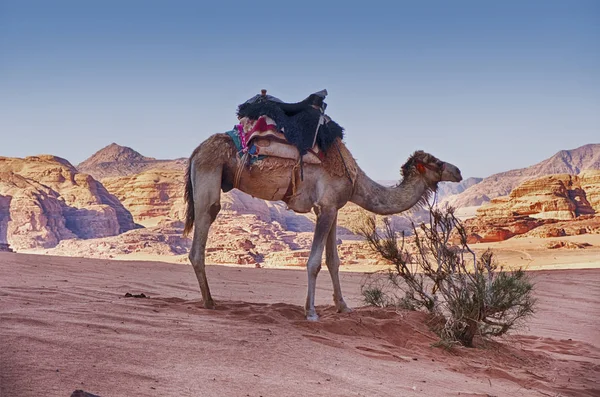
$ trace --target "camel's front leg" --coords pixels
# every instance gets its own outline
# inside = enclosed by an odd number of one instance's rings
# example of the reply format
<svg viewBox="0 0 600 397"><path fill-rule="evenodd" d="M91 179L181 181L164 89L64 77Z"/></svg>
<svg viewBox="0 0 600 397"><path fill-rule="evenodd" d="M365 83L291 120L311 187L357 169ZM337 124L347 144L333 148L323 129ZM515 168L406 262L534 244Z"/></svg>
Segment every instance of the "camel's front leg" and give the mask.
<svg viewBox="0 0 600 397"><path fill-rule="evenodd" d="M311 250L307 264L308 278L308 290L305 308L305 313L308 321L317 321L319 317L316 312L315 305L315 293L317 276L321 268L322 257L328 235L335 220L337 211L335 208L330 208L314 207L317 214L317 220Z"/></svg>
<svg viewBox="0 0 600 397"><path fill-rule="evenodd" d="M353 311L348 307L343 298L339 278L339 268L340 262L337 247L337 212L333 223L327 238L326 249L326 263L332 280L333 288L333 299L338 313L345 313Z"/></svg>

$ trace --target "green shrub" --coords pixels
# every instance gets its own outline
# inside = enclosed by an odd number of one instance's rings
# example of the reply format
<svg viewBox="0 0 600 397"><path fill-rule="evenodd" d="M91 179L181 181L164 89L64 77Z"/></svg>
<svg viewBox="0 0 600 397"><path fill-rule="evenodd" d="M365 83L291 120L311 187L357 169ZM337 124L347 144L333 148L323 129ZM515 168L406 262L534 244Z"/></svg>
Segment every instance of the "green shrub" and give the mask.
<svg viewBox="0 0 600 397"><path fill-rule="evenodd" d="M466 346L472 346L475 336L488 337L503 335L534 313L533 285L527 273L521 270L506 271L498 266L491 251L484 252L479 258L466 242L466 231L450 207L439 209L430 207L430 219L428 223L412 224L414 235L412 244L408 244L403 235L398 236L387 219L383 220L383 231L379 230L374 216L367 216L355 230L365 237L370 247L392 266L386 277L379 275L380 284L363 285L363 295L367 303L377 306L397 305L404 308L426 310L440 320L437 331L444 340L458 342ZM393 291L403 291L400 299L396 293L386 293L386 287Z"/></svg>

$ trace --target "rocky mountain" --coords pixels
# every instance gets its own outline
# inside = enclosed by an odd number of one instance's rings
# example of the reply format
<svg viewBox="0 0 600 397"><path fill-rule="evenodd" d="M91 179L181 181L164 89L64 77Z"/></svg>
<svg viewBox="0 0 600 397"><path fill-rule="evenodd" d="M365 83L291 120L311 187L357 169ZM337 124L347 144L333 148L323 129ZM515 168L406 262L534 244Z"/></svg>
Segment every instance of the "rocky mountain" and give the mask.
<svg viewBox="0 0 600 397"><path fill-rule="evenodd" d="M527 168L517 169L495 174L470 187L460 194L447 198L446 203L458 208L483 205L496 197L508 195L514 188L524 181L546 175L557 174L567 174L576 175L587 169L594 170L600 169L600 144L590 144L571 150L563 150L543 161Z"/></svg>
<svg viewBox="0 0 600 397"><path fill-rule="evenodd" d="M0 243L8 243L15 249L22 249L54 246L63 239L105 237L125 232L136 227L130 214L115 196L111 195L102 185L88 174L80 173L67 160L51 155L30 156L23 159L17 158L0 157Z"/></svg>
<svg viewBox="0 0 600 397"><path fill-rule="evenodd" d="M477 217L466 221L465 225L471 237L472 242L485 242L505 240L516 235L520 235L542 226L556 223L560 221L577 221L580 226L576 227L563 226L559 229L545 228L547 235L554 237L567 234L567 229L576 234L600 231L600 205L598 195L600 187L600 170L589 170L579 175L560 174L554 175L549 175L523 182L512 191L510 195L494 198L487 204L480 207L477 211ZM594 198L591 202L587 197Z"/></svg>
<svg viewBox="0 0 600 397"><path fill-rule="evenodd" d="M144 156L131 148L112 143L98 151L89 158L77 165L77 169L81 172L91 175L98 180L109 177L133 175L158 166L162 169L184 170L187 159L183 158L172 160L158 160L154 158Z"/></svg>

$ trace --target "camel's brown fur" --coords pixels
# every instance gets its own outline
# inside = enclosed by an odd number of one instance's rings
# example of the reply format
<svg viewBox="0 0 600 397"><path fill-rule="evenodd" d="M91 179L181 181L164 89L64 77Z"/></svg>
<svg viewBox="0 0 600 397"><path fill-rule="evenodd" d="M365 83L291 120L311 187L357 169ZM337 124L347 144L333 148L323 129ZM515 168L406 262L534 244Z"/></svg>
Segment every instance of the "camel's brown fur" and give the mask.
<svg viewBox="0 0 600 397"><path fill-rule="evenodd" d="M353 182L356 178L358 167L356 161L344 143L338 138L325 154L323 161L323 166L331 175L340 177L344 176L348 176Z"/></svg>

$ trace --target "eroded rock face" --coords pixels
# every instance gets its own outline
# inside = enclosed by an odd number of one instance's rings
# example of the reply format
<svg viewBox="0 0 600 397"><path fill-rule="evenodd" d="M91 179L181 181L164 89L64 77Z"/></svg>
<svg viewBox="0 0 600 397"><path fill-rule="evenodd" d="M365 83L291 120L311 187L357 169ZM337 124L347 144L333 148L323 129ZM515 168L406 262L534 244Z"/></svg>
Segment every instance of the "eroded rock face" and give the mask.
<svg viewBox="0 0 600 397"><path fill-rule="evenodd" d="M46 251L46 254L55 255L110 259L122 255L134 254L163 255L167 256L187 254L191 245L191 240L182 237L183 223L179 221L162 221L156 226L149 228L136 229L115 236L83 240L77 239L63 240L55 247Z"/></svg>
<svg viewBox="0 0 600 397"><path fill-rule="evenodd" d="M59 241L76 237L85 238L109 236L135 228L132 216L120 203L117 198L108 193L101 184L88 175L79 173L68 161L55 156L44 155L28 157L24 159L0 157L0 239L5 239L14 249L46 248L55 246Z"/></svg>
<svg viewBox="0 0 600 397"><path fill-rule="evenodd" d="M580 178L574 175L560 174L547 176L523 182L512 191L509 196L493 199L489 205L483 206L478 210L478 215L496 217L527 216L544 219L573 219L579 216L594 214L595 212L586 197L586 192L582 189Z"/></svg>
<svg viewBox="0 0 600 397"><path fill-rule="evenodd" d="M546 238L550 237L571 236L586 234L600 234L600 214L595 215L590 215L582 216L574 220L551 222L538 227L522 235L522 237L539 237Z"/></svg>
<svg viewBox="0 0 600 397"><path fill-rule="evenodd" d="M468 234L468 243L489 242L496 242L506 240L517 235L526 233L538 227L548 223L552 223L556 222L555 220L543 219L537 219L526 216L504 217L479 217L468 219L464 224Z"/></svg>
<svg viewBox="0 0 600 397"><path fill-rule="evenodd" d="M541 226L563 221L575 220L588 216L593 216L596 212L589 200L587 190L594 191L595 187L595 173L591 173L591 177L587 179L577 176L565 174L551 175L542 177L524 182L518 186L507 196L495 198L490 203L479 208L477 212L477 217L466 221L465 225L470 235L470 240L474 242L491 242L505 240L514 236L524 234ZM563 229L547 229L547 237L555 237L566 235Z"/></svg>
<svg viewBox="0 0 600 397"><path fill-rule="evenodd" d="M2 242L10 244L14 249L37 248L45 248L54 246L62 239L77 237L74 233L66 227L63 212L63 205L59 199L59 195L50 188L11 172L0 172L0 192L3 204L2 215L0 226Z"/></svg>
<svg viewBox="0 0 600 397"><path fill-rule="evenodd" d="M102 179L102 183L110 193L117 197L120 201L132 214L136 222L143 222L152 218L166 218L175 213L174 219L183 219L183 211L177 212L175 206L183 206L184 184L184 172L180 170L158 169L150 169L134 175L127 176L106 178Z"/></svg>
<svg viewBox="0 0 600 397"><path fill-rule="evenodd" d="M593 209L595 210L596 214L600 214L600 170L585 170L579 175L581 187L586 193L587 199Z"/></svg>

